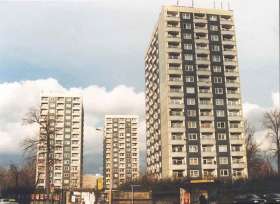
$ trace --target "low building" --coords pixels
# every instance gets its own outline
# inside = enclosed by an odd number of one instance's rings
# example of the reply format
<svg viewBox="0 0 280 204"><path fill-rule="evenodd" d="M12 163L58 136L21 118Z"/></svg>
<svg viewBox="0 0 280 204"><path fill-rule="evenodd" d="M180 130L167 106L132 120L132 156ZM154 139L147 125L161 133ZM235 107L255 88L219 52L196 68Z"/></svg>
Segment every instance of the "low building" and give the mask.
<svg viewBox="0 0 280 204"><path fill-rule="evenodd" d="M89 174L83 176L83 189L93 189L102 190L103 188L103 176L102 176L98 174L95 175Z"/></svg>
<svg viewBox="0 0 280 204"><path fill-rule="evenodd" d="M150 192L128 192L118 191L114 191L112 195L113 195L112 199L112 203L115 204L132 204L130 203L137 204L152 204L152 193Z"/></svg>

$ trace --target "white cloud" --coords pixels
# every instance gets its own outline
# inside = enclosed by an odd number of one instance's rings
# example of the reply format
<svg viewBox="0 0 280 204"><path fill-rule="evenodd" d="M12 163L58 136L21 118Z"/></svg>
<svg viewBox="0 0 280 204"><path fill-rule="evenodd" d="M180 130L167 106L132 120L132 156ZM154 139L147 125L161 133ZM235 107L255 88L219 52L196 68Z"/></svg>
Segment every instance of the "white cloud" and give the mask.
<svg viewBox="0 0 280 204"><path fill-rule="evenodd" d="M94 130L96 129L94 128L103 126L103 118L105 114L135 114L140 116L139 130L142 143L144 142L144 133L145 129L143 128L144 112L144 94L141 92L137 93L133 88L122 85L116 87L112 90L107 90L103 87L95 86L91 86L84 88L73 88L67 89L63 87L53 78L40 80L15 82L11 83L4 83L0 84L0 139L0 153L20 153L21 149L19 147L20 143L24 137L32 135L34 136L36 132L36 127L32 126L23 126L21 121L30 108L38 106L40 98L40 94L42 90L49 92L68 92L66 91L78 92L83 94L85 115L85 153L89 153L93 154L102 152L102 135ZM142 144L140 148L144 148Z"/></svg>
<svg viewBox="0 0 280 204"><path fill-rule="evenodd" d="M86 162L94 163L95 160L94 155L100 155L102 151L102 133L96 131L95 128L103 126L103 119L105 114L135 114L140 116L139 128L140 136L140 148L143 152L146 146L145 141L145 119L144 115L145 111L144 104L145 100L143 92L137 92L131 87L120 85L111 90L107 90L106 88L93 85L84 88L74 87L69 89L65 88L54 79L50 78L40 80L5 83L0 84L0 154L6 153L17 154L21 151L19 146L24 137L36 134L36 126L23 126L21 120L31 107L38 106L40 98L40 94L43 90L47 92L65 92L69 91L73 92L77 92L83 95L85 115L85 126L84 130L85 140L85 154L93 156L91 158L87 158ZM267 149L271 148L269 139L266 138L266 131L262 125L262 121L263 113L271 108L247 102L243 104L244 115L256 128L256 137L258 142L262 144L262 149ZM279 92L274 92L272 95L273 106L279 105Z"/></svg>
<svg viewBox="0 0 280 204"><path fill-rule="evenodd" d="M271 101L272 106L270 107L263 107L257 104L246 102L243 104L243 108L244 116L249 122L249 123L255 127L256 132L255 134L257 142L260 144L262 149L267 150L271 149L271 140L267 136L268 131L265 129L262 122L263 120L264 113L272 109L273 108L279 107L279 92L273 92L272 95Z"/></svg>

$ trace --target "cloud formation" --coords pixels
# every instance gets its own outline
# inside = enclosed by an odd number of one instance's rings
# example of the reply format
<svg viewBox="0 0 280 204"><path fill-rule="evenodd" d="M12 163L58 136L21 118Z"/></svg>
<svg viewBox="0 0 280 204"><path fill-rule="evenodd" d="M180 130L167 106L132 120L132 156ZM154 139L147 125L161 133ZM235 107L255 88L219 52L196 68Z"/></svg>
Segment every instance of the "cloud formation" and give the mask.
<svg viewBox="0 0 280 204"><path fill-rule="evenodd" d="M84 162L91 164L96 160L101 161L100 154L102 151L102 133L95 131L96 127L103 127L103 119L105 114L137 114L140 118L139 128L141 145L141 151L143 151L145 147L145 137L144 133L145 129L144 116L144 92L135 92L134 88L121 85L116 87L111 90L107 90L106 88L93 85L85 88L73 88L67 89L60 85L57 80L50 78L40 80L15 82L11 83L4 83L0 84L0 153L0 164L1 162L1 154L21 154L20 142L27 136L35 136L36 132L36 126L23 126L21 121L30 108L39 106L40 96L41 91L48 92L77 92L83 95L85 115L84 134L85 154L90 156Z"/></svg>
<svg viewBox="0 0 280 204"><path fill-rule="evenodd" d="M66 87L81 86L86 87L92 84L104 85L111 89L120 84L126 84L134 87L138 90L144 90L144 54L162 5L176 4L176 0L117 0L93 0L89 1L73 1L69 2L61 1L46 1L42 2L34 1L14 2L0 1L0 16L1 20L0 31L0 82L13 81L51 77L58 79ZM242 86L243 98L249 101L259 100L260 104L267 105L265 98L269 97L272 91L277 89L277 73L279 52L278 48L279 24L279 1L255 0L231 0L231 8L234 10ZM195 0L195 6L213 8L213 0ZM217 8L223 1L223 7L227 9L227 0L216 0ZM191 0L180 0L180 5L191 6ZM261 91L254 92L255 88Z"/></svg>
<svg viewBox="0 0 280 204"><path fill-rule="evenodd" d="M243 104L243 108L244 116L248 121L255 129L255 133L256 141L260 144L262 149L264 150L268 150L272 148L271 144L271 140L267 136L268 131L265 129L262 122L263 120L264 113L269 111L274 108L280 108L280 104L279 101L280 97L279 92L273 92L271 98L271 102L272 106L270 107L263 107L257 104L246 102Z"/></svg>

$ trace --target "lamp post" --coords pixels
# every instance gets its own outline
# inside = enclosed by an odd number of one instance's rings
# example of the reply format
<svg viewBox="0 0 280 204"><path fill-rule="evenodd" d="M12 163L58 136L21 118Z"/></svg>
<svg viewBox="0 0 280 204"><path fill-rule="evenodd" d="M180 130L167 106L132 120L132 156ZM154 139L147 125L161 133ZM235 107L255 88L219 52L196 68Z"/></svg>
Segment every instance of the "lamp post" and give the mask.
<svg viewBox="0 0 280 204"><path fill-rule="evenodd" d="M110 150L112 161L110 162L111 166L110 164L111 167L110 172L110 181L109 196L109 204L112 204L112 189L113 175L112 171L113 173L113 143L112 145L113 141L112 140L111 145L111 152ZM96 131L104 132L102 128L96 128ZM106 175L107 174L103 175L105 178L106 180ZM104 136L103 134L103 138L104 140ZM104 151L103 154L104 156ZM106 181L105 184L106 186ZM105 168L104 166L103 168ZM104 143L103 144L104 146Z"/></svg>
<svg viewBox="0 0 280 204"><path fill-rule="evenodd" d="M140 185L131 185L132 198L131 199L131 204L134 204L134 187L140 187Z"/></svg>

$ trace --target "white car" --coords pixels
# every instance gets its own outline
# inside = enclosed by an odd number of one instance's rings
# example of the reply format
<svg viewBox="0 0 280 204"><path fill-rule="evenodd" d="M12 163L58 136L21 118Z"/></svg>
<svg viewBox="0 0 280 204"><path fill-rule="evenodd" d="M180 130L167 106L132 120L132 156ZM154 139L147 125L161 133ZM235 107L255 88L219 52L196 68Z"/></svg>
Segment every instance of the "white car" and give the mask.
<svg viewBox="0 0 280 204"><path fill-rule="evenodd" d="M7 199L3 198L1 199L0 200L0 204L18 204L18 201L17 203L15 199Z"/></svg>

